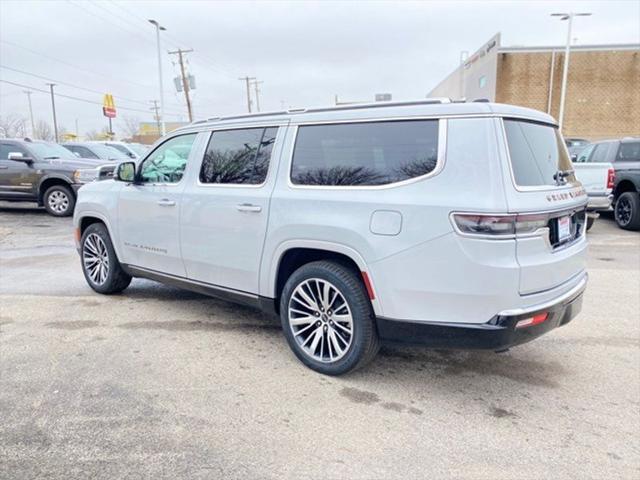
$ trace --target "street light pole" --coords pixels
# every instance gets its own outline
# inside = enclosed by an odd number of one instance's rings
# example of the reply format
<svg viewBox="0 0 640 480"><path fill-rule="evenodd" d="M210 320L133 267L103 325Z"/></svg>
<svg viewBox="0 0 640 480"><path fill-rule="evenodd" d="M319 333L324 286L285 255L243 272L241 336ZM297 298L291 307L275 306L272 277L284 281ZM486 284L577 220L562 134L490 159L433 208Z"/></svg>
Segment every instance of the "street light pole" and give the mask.
<svg viewBox="0 0 640 480"><path fill-rule="evenodd" d="M573 12L567 13L554 13L550 16L559 17L561 21L568 20L567 39L565 50L565 54L561 89L559 113L559 117L558 119L560 131L562 131L564 120L564 116L566 93L566 88L568 73L570 55L571 39L573 16L589 16L592 14L588 12L581 12L579 13Z"/></svg>
<svg viewBox="0 0 640 480"><path fill-rule="evenodd" d="M34 136L35 128L34 118L33 113L31 97L32 91L26 90L24 92L27 96L30 116L31 128L31 134L32 138Z"/></svg>
<svg viewBox="0 0 640 480"><path fill-rule="evenodd" d="M59 140L58 137L58 131L56 113L55 105L54 92L54 88L55 84L51 83L46 84L50 87L51 100L52 104L53 120L54 129L55 141L57 144Z"/></svg>
<svg viewBox="0 0 640 480"><path fill-rule="evenodd" d="M164 110L164 94L163 90L162 67L161 52L160 35L160 31L165 31L166 27L161 26L156 20L150 19L148 21L155 26L156 30L157 44L158 70L159 76L160 102L160 114L161 136L164 136L166 131L165 129Z"/></svg>

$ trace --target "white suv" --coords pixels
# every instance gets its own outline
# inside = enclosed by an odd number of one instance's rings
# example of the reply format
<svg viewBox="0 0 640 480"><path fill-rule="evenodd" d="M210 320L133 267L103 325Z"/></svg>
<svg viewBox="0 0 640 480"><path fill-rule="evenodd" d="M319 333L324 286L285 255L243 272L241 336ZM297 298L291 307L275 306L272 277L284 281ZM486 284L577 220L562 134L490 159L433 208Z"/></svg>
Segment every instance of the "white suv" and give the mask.
<svg viewBox="0 0 640 480"><path fill-rule="evenodd" d="M121 163L114 179L81 187L74 218L78 248L86 281L95 291L107 294L123 291L134 277L145 277L279 313L288 343L303 364L325 374L342 374L362 365L375 356L380 342L403 342L430 346L501 350L527 341L568 322L579 312L586 283L585 192L572 174L569 156L554 119L538 111L492 103L452 103L446 99L415 102L363 105L215 118L194 123L159 140L139 164Z"/></svg>

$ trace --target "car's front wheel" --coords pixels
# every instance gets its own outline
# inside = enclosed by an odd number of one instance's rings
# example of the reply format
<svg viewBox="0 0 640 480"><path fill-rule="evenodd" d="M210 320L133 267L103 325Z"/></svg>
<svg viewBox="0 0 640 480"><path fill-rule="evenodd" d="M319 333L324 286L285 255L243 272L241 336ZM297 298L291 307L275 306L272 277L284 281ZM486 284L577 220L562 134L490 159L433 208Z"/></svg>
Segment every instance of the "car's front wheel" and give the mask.
<svg viewBox="0 0 640 480"><path fill-rule="evenodd" d="M327 375L341 375L364 365L374 357L380 347L375 326L373 310L365 288L357 273L339 263L331 261L318 261L304 265L294 272L285 284L280 301L280 313L284 333L290 346L298 358L311 369Z"/></svg>
<svg viewBox="0 0 640 480"><path fill-rule="evenodd" d="M81 259L83 272L86 280L90 287L98 293L107 294L119 293L129 285L132 279L123 269L118 260L107 229L103 223L94 223L85 230L81 238Z"/></svg>
<svg viewBox="0 0 640 480"><path fill-rule="evenodd" d="M46 211L53 216L64 217L69 216L73 214L75 203L75 198L70 188L64 185L55 185L48 188L45 192L43 198L43 203Z"/></svg>
<svg viewBox="0 0 640 480"><path fill-rule="evenodd" d="M625 192L620 195L616 201L614 213L615 215L615 219L619 227L628 230L640 230L640 195L636 192Z"/></svg>

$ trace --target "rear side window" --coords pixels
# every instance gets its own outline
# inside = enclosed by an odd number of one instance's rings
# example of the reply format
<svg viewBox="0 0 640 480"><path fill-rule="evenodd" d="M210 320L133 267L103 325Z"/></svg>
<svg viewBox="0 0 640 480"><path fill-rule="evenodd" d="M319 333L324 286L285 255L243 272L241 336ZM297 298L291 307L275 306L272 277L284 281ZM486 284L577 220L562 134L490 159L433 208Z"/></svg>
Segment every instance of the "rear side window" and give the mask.
<svg viewBox="0 0 640 480"><path fill-rule="evenodd" d="M589 163L601 163L608 162L611 157L609 153L615 146L611 141L606 143L601 143L596 145L593 153L588 160Z"/></svg>
<svg viewBox="0 0 640 480"><path fill-rule="evenodd" d="M627 142L621 143L616 157L616 161L640 161L640 142Z"/></svg>
<svg viewBox="0 0 640 480"><path fill-rule="evenodd" d="M422 176L431 172L436 168L438 148L438 120L416 120L324 125L299 126L292 162L291 177L292 183L300 185L353 186L368 186L388 184Z"/></svg>
<svg viewBox="0 0 640 480"><path fill-rule="evenodd" d="M80 157L82 158L93 159L98 159L99 157L88 149L88 148L80 146L72 145L66 146L65 144L65 148L69 149L72 152L76 154Z"/></svg>
<svg viewBox="0 0 640 480"><path fill-rule="evenodd" d="M531 186L558 185L555 178L558 171L571 171L573 167L563 140L555 127L531 122L505 119L504 122L511 162L516 184L520 186ZM568 183L576 182L574 174L569 174L566 178Z"/></svg>
<svg viewBox="0 0 640 480"><path fill-rule="evenodd" d="M258 128L231 130L214 132L209 141L200 172L200 182L207 184L241 184L258 185L263 183L266 178L271 154L277 131L277 126L267 128Z"/></svg>

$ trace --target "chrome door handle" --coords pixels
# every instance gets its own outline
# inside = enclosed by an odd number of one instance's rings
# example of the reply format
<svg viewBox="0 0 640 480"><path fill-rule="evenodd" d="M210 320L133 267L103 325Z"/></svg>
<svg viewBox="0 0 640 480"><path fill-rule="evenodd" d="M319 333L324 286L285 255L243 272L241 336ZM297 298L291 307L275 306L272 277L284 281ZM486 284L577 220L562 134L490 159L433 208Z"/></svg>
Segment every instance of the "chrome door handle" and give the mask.
<svg viewBox="0 0 640 480"><path fill-rule="evenodd" d="M175 206L176 204L176 202L172 200L166 199L162 199L157 202L157 204L160 206L164 206L168 207Z"/></svg>
<svg viewBox="0 0 640 480"><path fill-rule="evenodd" d="M8 166L0 165L0 169L8 169Z"/></svg>
<svg viewBox="0 0 640 480"><path fill-rule="evenodd" d="M236 206L237 210L243 212L254 212L256 213L261 212L262 208L261 206L244 203L245 204L240 204Z"/></svg>

